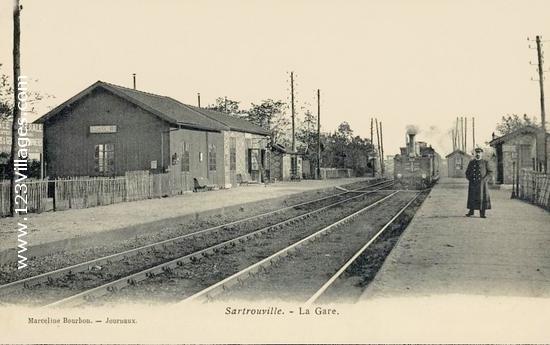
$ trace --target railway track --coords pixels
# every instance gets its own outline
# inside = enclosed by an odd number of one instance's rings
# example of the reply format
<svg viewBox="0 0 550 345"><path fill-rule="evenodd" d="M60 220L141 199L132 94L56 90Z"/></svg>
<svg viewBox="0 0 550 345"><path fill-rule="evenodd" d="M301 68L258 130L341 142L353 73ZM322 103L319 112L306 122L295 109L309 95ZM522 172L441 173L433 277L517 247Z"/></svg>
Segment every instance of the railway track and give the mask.
<svg viewBox="0 0 550 345"><path fill-rule="evenodd" d="M380 189L389 187L391 182L383 182L378 184L340 193L335 195L293 205L252 217L217 226L111 255L95 259L0 286L0 295L4 301L10 300L9 296L24 291L24 295L30 296L31 302L41 304L41 294L44 289L55 292L47 295L74 295L71 302L67 301L59 304L77 304L104 293L118 290L127 285L135 284L140 280L171 269L186 262L192 262L203 256L218 252L222 248L235 245L266 233L270 229L294 222L301 217L308 217L314 213L371 192L373 188ZM241 225L263 222L268 225L259 230L245 231L239 230ZM141 267L137 271L133 266Z"/></svg>
<svg viewBox="0 0 550 345"><path fill-rule="evenodd" d="M291 245L184 300L183 304L216 300L277 300L301 302L305 306L315 303L324 297L328 291L334 296L342 297L348 291L343 291L342 286L334 283L363 256L365 252L409 207L421 193L408 193L385 215L373 220L373 216L380 211L380 206L388 204L390 200L398 198L398 192L394 192L384 198L357 211L323 228L311 235ZM365 226L365 221L368 217L371 221L369 226ZM333 301L330 297L326 301Z"/></svg>

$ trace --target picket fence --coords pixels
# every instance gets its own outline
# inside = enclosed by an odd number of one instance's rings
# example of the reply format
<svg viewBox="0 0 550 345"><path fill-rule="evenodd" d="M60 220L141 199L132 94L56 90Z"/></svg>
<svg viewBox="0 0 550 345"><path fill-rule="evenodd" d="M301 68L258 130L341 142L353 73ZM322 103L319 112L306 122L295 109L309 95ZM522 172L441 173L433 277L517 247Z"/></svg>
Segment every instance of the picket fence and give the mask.
<svg viewBox="0 0 550 345"><path fill-rule="evenodd" d="M550 210L550 174L546 174L542 172L537 172L525 169L523 169L519 180L518 197L522 199L538 205Z"/></svg>
<svg viewBox="0 0 550 345"><path fill-rule="evenodd" d="M47 207L47 182L41 181L29 181L20 186L25 193L20 193L22 196L16 199L16 209L22 209L27 208L27 213L39 213L45 211ZM10 214L10 181L0 183L0 216L5 216ZM20 214L24 214L22 211Z"/></svg>
<svg viewBox="0 0 550 345"><path fill-rule="evenodd" d="M171 196L183 192L183 190L174 190L169 174L151 174L147 171L126 172L125 176L109 178L97 177L76 177L65 179L30 181L24 183L26 187L26 204L28 213L38 213L52 210L57 211L86 208L110 204ZM10 181L5 181L0 184L0 216L4 217L10 214Z"/></svg>

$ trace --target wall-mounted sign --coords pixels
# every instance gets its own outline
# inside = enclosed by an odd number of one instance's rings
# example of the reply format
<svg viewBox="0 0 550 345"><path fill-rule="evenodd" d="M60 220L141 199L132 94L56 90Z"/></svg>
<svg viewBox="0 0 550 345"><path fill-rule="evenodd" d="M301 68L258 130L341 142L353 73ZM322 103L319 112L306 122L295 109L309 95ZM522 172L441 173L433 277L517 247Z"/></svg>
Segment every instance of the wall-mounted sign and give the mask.
<svg viewBox="0 0 550 345"><path fill-rule="evenodd" d="M150 165L151 167L151 169L157 169L157 161L155 160L156 161L151 161Z"/></svg>
<svg viewBox="0 0 550 345"><path fill-rule="evenodd" d="M19 136L27 138L29 141L25 140L26 146L28 153L42 154L43 148L43 129L42 124L26 124L23 126L27 129L22 131L22 135ZM0 120L0 152L9 153L11 152L12 133L12 122L8 120Z"/></svg>
<svg viewBox="0 0 550 345"><path fill-rule="evenodd" d="M90 126L89 129L91 134L99 134L112 133L116 133L117 129L117 126L115 125L93 125L95 126Z"/></svg>

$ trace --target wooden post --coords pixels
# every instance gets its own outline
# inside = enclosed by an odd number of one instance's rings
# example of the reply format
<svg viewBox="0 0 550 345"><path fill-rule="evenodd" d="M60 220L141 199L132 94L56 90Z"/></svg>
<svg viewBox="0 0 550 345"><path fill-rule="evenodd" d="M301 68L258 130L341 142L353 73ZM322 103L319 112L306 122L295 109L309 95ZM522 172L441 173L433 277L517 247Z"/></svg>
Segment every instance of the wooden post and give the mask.
<svg viewBox="0 0 550 345"><path fill-rule="evenodd" d="M14 85L13 89L14 93L14 103L12 129L12 137L10 161L10 167L14 167L15 160L18 155L17 145L18 137L18 122L21 116L21 110L19 106L18 95L18 91L20 80L20 7L19 0L14 0L13 19L14 26L13 41L13 63ZM10 180L10 214L13 218L16 212L15 197L15 187L17 178L14 170Z"/></svg>
<svg viewBox="0 0 550 345"><path fill-rule="evenodd" d="M320 91L318 88L317 92L318 104L318 114L317 123L318 121L317 130L317 154L318 158L317 163L317 179L321 179L320 167L321 157L321 153L320 132Z"/></svg>
<svg viewBox="0 0 550 345"><path fill-rule="evenodd" d="M512 193L511 197L512 199L517 197L515 187L515 183L516 175L515 177L516 169L516 163L514 160L513 165L513 172L512 177L513 181L512 186Z"/></svg>
<svg viewBox="0 0 550 345"><path fill-rule="evenodd" d="M382 160L380 146L380 138L378 125L378 121L379 120L375 119L376 126L376 130L378 146L378 151L380 162L380 169L381 175L383 178L383 173Z"/></svg>

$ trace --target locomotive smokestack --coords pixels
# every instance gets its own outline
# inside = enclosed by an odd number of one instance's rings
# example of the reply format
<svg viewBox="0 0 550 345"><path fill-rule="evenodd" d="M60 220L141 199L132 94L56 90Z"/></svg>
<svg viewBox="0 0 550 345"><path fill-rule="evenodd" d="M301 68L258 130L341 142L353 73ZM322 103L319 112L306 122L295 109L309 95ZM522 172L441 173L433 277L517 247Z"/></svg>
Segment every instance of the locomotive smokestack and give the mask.
<svg viewBox="0 0 550 345"><path fill-rule="evenodd" d="M415 146L416 146L415 141L415 135L417 134L413 134L409 133L409 139L408 152L410 156L414 156L416 151Z"/></svg>
<svg viewBox="0 0 550 345"><path fill-rule="evenodd" d="M416 155L416 151L415 136L418 132L418 128L416 126L410 125L408 126L407 127L407 133L409 137L408 152L409 156L414 156Z"/></svg>

